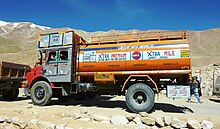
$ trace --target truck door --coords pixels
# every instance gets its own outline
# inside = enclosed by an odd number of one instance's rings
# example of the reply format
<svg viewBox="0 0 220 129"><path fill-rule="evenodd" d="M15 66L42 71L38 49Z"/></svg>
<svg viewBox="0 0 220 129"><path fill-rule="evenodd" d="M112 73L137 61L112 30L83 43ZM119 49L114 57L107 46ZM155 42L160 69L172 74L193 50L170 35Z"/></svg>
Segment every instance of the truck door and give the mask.
<svg viewBox="0 0 220 129"><path fill-rule="evenodd" d="M71 50L72 50L70 47L69 49L65 49L61 50L58 51L58 60L57 64L58 62L57 76L59 77L56 79L60 81L58 82L70 82L71 80Z"/></svg>
<svg viewBox="0 0 220 129"><path fill-rule="evenodd" d="M65 49L53 51L48 52L47 61L44 67L44 68L46 71L45 76L46 74L47 79L51 82L71 82L71 55L72 49L70 48L66 49Z"/></svg>

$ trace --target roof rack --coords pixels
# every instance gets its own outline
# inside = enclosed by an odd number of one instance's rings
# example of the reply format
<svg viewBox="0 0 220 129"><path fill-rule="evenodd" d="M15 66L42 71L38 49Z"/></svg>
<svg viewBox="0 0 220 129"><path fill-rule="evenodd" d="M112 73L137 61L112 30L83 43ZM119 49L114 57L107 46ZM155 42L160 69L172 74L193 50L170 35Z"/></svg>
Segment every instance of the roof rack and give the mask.
<svg viewBox="0 0 220 129"><path fill-rule="evenodd" d="M187 39L186 32L185 30L180 30L182 31L163 31L149 32L145 32L129 34L123 34L107 36L97 36L91 37L91 45L109 44L127 43L134 42L139 42L154 41L171 40L176 40Z"/></svg>

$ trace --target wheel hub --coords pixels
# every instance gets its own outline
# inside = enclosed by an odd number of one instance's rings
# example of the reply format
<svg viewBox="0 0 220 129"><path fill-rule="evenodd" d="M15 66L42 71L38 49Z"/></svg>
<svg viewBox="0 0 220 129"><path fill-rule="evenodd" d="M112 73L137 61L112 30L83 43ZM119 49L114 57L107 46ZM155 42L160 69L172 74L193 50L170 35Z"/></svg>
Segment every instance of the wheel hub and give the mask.
<svg viewBox="0 0 220 129"><path fill-rule="evenodd" d="M141 105L142 104L146 102L147 100L147 95L144 93L140 91L136 92L133 96L133 98L136 103Z"/></svg>
<svg viewBox="0 0 220 129"><path fill-rule="evenodd" d="M45 93L44 89L40 87L41 88L37 88L35 91L35 95L38 100L40 100L44 98L45 94Z"/></svg>

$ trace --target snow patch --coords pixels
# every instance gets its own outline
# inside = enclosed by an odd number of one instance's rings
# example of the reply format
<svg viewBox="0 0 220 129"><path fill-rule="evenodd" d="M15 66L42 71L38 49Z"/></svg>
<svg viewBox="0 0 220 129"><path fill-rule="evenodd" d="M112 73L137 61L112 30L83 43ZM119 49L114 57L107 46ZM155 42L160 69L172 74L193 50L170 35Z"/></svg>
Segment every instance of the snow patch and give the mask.
<svg viewBox="0 0 220 129"><path fill-rule="evenodd" d="M6 26L4 25L8 24L8 22L2 21L0 19L0 26Z"/></svg>
<svg viewBox="0 0 220 129"><path fill-rule="evenodd" d="M37 25L32 23L30 26L32 28L40 28L42 30L50 29L50 27L43 26Z"/></svg>

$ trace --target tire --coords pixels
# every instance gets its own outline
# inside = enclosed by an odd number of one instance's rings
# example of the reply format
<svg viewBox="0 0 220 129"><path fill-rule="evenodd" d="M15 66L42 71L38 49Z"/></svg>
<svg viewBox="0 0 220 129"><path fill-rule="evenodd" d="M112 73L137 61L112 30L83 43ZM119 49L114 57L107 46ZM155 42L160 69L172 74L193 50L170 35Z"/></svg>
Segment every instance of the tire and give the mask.
<svg viewBox="0 0 220 129"><path fill-rule="evenodd" d="M41 81L37 82L32 86L31 91L31 98L34 103L35 104L41 106L43 106L49 104L51 100L53 93L52 94L52 89L48 83L44 81Z"/></svg>
<svg viewBox="0 0 220 129"><path fill-rule="evenodd" d="M79 92L81 93L74 94L73 97L75 100L81 101L85 99L86 97L86 93Z"/></svg>
<svg viewBox="0 0 220 129"><path fill-rule="evenodd" d="M152 89L148 86L146 84L140 83L136 83L129 87L125 95L126 100L126 104L130 110L137 113L140 112L147 112L151 110L151 109L154 105L154 93Z"/></svg>
<svg viewBox="0 0 220 129"><path fill-rule="evenodd" d="M63 96L61 95L57 97L60 102L62 103L70 101L72 98L72 96Z"/></svg>
<svg viewBox="0 0 220 129"><path fill-rule="evenodd" d="M12 101L16 99L18 97L19 93L19 89L18 88L14 89L6 90L2 95L3 99L7 101Z"/></svg>

